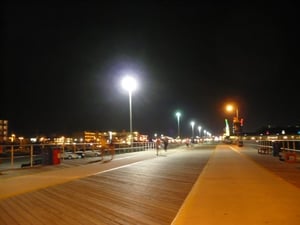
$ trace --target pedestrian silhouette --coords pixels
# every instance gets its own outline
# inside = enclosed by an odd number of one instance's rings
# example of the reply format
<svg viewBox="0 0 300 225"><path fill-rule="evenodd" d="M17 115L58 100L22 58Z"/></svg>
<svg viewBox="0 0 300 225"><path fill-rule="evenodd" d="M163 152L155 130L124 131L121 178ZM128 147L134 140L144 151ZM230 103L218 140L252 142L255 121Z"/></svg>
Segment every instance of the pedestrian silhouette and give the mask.
<svg viewBox="0 0 300 225"><path fill-rule="evenodd" d="M158 153L161 143L161 141L158 137L155 144L156 144L157 156L158 154Z"/></svg>
<svg viewBox="0 0 300 225"><path fill-rule="evenodd" d="M164 150L167 151L168 143L168 138L164 138L164 142L163 140L164 146Z"/></svg>

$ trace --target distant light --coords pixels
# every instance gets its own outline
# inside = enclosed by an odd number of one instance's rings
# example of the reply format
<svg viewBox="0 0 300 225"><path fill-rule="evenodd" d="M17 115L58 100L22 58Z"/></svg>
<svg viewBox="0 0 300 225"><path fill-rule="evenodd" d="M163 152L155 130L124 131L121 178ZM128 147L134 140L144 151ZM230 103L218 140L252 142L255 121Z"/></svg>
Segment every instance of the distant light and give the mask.
<svg viewBox="0 0 300 225"><path fill-rule="evenodd" d="M36 141L37 143L37 138L30 138L30 141L35 143Z"/></svg>

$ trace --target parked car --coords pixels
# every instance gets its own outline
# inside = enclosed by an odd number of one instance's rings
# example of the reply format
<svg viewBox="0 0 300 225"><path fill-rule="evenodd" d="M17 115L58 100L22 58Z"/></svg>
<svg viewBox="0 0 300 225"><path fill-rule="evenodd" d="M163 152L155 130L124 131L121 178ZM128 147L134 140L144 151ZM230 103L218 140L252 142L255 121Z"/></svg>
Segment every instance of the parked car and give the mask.
<svg viewBox="0 0 300 225"><path fill-rule="evenodd" d="M85 153L85 157L97 157L101 156L101 152L99 151L89 150L87 150L83 153Z"/></svg>
<svg viewBox="0 0 300 225"><path fill-rule="evenodd" d="M82 157L78 154L71 152L63 152L60 154L60 158L65 159L78 159Z"/></svg>
<svg viewBox="0 0 300 225"><path fill-rule="evenodd" d="M80 156L80 158L84 158L85 156L85 152L83 151L77 151L74 153Z"/></svg>

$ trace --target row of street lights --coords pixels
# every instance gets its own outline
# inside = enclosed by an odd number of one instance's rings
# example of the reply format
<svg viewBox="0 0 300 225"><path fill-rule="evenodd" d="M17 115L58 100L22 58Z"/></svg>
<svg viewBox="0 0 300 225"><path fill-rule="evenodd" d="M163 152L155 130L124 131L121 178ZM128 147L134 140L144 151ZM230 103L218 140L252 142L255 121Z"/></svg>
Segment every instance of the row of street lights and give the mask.
<svg viewBox="0 0 300 225"><path fill-rule="evenodd" d="M127 75L122 80L122 86L127 92L128 90L129 102L129 112L130 130L130 140L131 144L133 142L132 137L133 137L132 132L133 127L132 124L132 92L136 90L137 86L137 83L135 79L131 76ZM181 114L180 112L176 112L177 121L178 125L178 136L180 139L180 120ZM191 122L192 128L192 137L194 137L194 128L195 122L193 121ZM202 127L198 127L200 134L201 128Z"/></svg>
<svg viewBox="0 0 300 225"><path fill-rule="evenodd" d="M177 137L180 138L180 120L181 114L180 112L176 112L175 114L177 118L177 122L178 132ZM195 121L191 121L190 124L192 128L192 138L194 138L194 133ZM202 127L200 126L198 126L199 136L201 136ZM205 130L203 130L203 132L206 136L206 134L211 134Z"/></svg>
<svg viewBox="0 0 300 225"><path fill-rule="evenodd" d="M241 128L243 125L243 119L240 119L239 116L239 110L237 106L232 104L227 104L226 106L226 110L229 112L235 111L235 115L233 118L233 131L235 134L235 135L239 136L241 132ZM181 114L180 112L176 112L177 121L178 125L178 138L180 138L180 120ZM191 120L190 124L192 128L192 138L194 138L194 130L195 122ZM199 136L201 136L201 131L202 127L200 126L198 126ZM203 130L203 133L206 135L210 135L210 133L205 130Z"/></svg>
<svg viewBox="0 0 300 225"><path fill-rule="evenodd" d="M130 130L130 139L131 145L133 141L132 138L133 138L132 131L132 92L136 90L137 86L137 83L135 79L131 76L125 76L122 81L122 85L124 89L128 91L129 99L129 110ZM242 120L239 119L239 114L238 107L231 104L226 105L226 110L230 112L234 110L235 110L235 116L233 119L233 125L235 133L240 134L242 124ZM180 112L176 112L177 122L177 135L179 139L180 137L180 120L181 114ZM190 124L192 128L192 138L194 138L194 130L195 122L193 121L192 120ZM198 126L199 136L201 136L201 132L202 128L201 126ZM206 134L211 134L205 130L203 132Z"/></svg>

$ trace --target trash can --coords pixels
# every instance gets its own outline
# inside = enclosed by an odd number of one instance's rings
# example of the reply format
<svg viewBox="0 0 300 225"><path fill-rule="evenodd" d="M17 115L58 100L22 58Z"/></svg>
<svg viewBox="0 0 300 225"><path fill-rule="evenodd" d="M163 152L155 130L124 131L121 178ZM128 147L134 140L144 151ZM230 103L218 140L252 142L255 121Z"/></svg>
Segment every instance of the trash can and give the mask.
<svg viewBox="0 0 300 225"><path fill-rule="evenodd" d="M45 165L49 165L60 164L60 149L56 147L55 148L51 147L48 147L44 148L42 152L43 152L43 164Z"/></svg>
<svg viewBox="0 0 300 225"><path fill-rule="evenodd" d="M52 150L52 163L53 165L60 164L60 149L58 148L56 148Z"/></svg>

